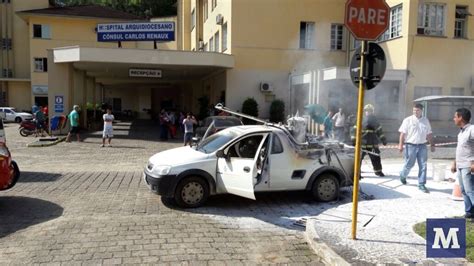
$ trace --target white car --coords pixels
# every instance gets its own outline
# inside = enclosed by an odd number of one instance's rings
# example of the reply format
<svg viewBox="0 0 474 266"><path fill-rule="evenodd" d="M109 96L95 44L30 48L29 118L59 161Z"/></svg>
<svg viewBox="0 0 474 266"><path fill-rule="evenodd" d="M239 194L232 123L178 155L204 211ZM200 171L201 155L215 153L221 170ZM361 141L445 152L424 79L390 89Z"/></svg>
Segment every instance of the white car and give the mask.
<svg viewBox="0 0 474 266"><path fill-rule="evenodd" d="M143 178L150 189L163 197L173 199L180 207L198 207L205 203L209 195L228 193L248 198L255 199L255 192L285 191L302 190L310 191L318 201L331 201L337 199L340 187L351 185L354 161L353 152L344 149L339 143L332 141L309 144L298 143L289 131L284 126L270 125L260 126L236 126L225 129L205 139L195 147L188 146L172 149L155 154L149 160L144 170Z"/></svg>
<svg viewBox="0 0 474 266"><path fill-rule="evenodd" d="M19 123L23 121L24 120L31 120L33 119L33 115L29 113L23 112L18 112L12 107L0 107L0 111L1 115L4 120L5 121L9 121Z"/></svg>

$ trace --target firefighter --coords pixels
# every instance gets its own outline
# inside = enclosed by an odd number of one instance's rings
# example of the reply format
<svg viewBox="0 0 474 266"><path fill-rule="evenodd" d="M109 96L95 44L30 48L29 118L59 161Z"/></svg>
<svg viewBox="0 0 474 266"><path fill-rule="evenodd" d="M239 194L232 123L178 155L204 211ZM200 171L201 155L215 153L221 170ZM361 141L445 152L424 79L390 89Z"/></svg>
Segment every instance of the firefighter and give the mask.
<svg viewBox="0 0 474 266"><path fill-rule="evenodd" d="M382 127L377 120L374 114L374 107L371 103L364 106L364 114L365 114L362 125L363 126L361 134L361 150L362 148L361 161L362 161L367 153L364 150L372 153L368 153L370 158L374 171L376 175L381 177L385 176L382 170L379 145L379 141L381 141L385 147L387 144L386 138L383 132ZM355 146L355 138L356 126L354 125L351 136L351 139Z"/></svg>

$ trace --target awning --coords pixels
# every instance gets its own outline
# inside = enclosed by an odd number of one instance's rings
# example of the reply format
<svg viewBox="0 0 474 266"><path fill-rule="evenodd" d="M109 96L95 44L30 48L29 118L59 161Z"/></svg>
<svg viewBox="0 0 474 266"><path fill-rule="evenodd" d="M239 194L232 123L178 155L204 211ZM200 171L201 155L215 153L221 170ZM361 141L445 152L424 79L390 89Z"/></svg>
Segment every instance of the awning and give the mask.
<svg viewBox="0 0 474 266"><path fill-rule="evenodd" d="M85 71L87 76L97 78L99 82L112 84L113 83L154 83L178 81L193 80L199 80L217 71L234 68L234 56L226 54L211 52L202 52L166 50L137 49L115 48L96 48L73 46L72 47L53 48L54 63L58 64L67 63L72 63L76 69ZM161 70L161 77L130 77L129 73L130 69Z"/></svg>

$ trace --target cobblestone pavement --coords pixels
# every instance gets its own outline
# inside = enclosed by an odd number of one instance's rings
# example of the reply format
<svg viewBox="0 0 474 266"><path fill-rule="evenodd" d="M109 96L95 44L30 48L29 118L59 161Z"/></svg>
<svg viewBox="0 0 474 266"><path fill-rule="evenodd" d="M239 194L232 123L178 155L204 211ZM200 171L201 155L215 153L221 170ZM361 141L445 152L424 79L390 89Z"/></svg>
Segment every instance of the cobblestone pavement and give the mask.
<svg viewBox="0 0 474 266"><path fill-rule="evenodd" d="M142 121L131 125L127 123L118 123L114 129L116 137L112 143L113 147L99 148L101 140L100 132L89 133L82 143L61 143L52 147L27 148L26 143L33 141L33 137L21 138L15 124L6 124L7 143L22 172L20 182L11 190L0 193L0 265L11 264L149 264L266 264L279 263L320 265L320 260L309 248L304 238L304 228L295 224L296 220L319 213L332 205L316 203L305 193L282 193L258 195L258 200L254 201L228 195L213 197L205 207L189 210L179 209L162 202L160 197L149 192L141 178L141 171L149 156L159 151L181 145L181 140L166 142L157 141L158 130Z"/></svg>

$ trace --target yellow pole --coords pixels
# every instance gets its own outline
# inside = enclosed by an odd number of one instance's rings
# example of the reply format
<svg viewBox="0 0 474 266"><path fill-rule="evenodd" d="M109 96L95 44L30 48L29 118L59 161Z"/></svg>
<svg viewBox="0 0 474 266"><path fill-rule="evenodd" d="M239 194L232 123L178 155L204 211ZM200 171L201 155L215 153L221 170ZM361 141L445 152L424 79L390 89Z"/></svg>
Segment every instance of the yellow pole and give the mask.
<svg viewBox="0 0 474 266"><path fill-rule="evenodd" d="M361 148L361 140L362 122L363 116L364 92L364 85L365 83L363 79L364 76L365 54L367 43L367 41L362 41L361 50L360 68L359 79L359 93L357 111L356 134L355 156L354 165L353 193L353 200L352 223L352 239L356 241L357 221L358 206L359 178L360 174Z"/></svg>

